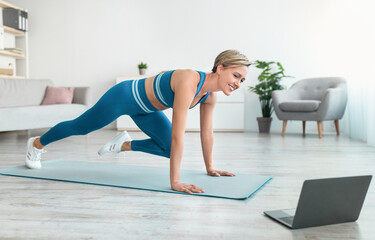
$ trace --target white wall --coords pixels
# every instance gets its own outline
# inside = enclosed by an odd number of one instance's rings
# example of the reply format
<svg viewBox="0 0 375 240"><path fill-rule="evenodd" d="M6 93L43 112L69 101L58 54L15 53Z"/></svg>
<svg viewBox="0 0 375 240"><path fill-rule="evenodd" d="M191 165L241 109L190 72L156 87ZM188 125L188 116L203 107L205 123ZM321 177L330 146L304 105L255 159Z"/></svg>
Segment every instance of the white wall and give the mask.
<svg viewBox="0 0 375 240"><path fill-rule="evenodd" d="M283 82L288 86L298 79L317 76L354 76L359 67L349 72L353 67L354 57L364 57L356 51L361 43L371 45L370 41L361 41L361 34L366 34L366 29L361 29L363 19L371 16L368 5L371 1L337 0L268 0L262 1L246 0L105 0L8 0L29 10L29 44L30 74L32 78L51 78L59 85L87 85L92 87L92 99L93 103L113 84L117 75L130 74L137 74L137 65L141 60L149 64L149 73L156 73L162 70L181 68L190 68L209 72L216 56L223 50L231 48L240 50L253 60L273 60L280 61L286 69L286 73L297 77ZM261 114L257 97L251 93L246 93L246 130L257 131L255 118ZM259 72L251 68L245 85L254 85ZM293 122L287 127L288 132L301 131L301 122ZM281 132L281 123L275 115L271 131ZM309 123L307 131L316 132L316 124ZM325 130L332 128L329 123ZM356 37L351 34L353 30Z"/></svg>

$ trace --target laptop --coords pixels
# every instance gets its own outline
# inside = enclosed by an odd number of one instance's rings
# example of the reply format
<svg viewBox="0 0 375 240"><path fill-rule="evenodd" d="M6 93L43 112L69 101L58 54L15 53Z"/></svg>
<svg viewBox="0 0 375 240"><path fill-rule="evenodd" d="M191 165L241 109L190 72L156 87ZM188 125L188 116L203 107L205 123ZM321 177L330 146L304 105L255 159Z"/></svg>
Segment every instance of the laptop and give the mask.
<svg viewBox="0 0 375 240"><path fill-rule="evenodd" d="M356 221L358 218L372 177L370 174L365 176L359 176L335 178L317 179L304 181L298 204L297 209L278 210L264 212L265 215L283 224L292 229L296 229L310 227L349 222Z"/></svg>

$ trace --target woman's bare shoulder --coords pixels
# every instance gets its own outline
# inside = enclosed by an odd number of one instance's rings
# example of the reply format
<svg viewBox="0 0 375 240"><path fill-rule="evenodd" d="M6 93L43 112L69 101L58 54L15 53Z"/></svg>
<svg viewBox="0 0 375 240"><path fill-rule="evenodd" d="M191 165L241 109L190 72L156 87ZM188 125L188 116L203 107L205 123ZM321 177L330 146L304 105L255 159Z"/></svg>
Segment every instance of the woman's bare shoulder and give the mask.
<svg viewBox="0 0 375 240"><path fill-rule="evenodd" d="M179 69L174 72L172 78L172 89L174 92L175 88L175 87L179 86L183 87L192 86L196 87L198 85L200 78L200 77L199 73L193 70L189 69Z"/></svg>
<svg viewBox="0 0 375 240"><path fill-rule="evenodd" d="M180 76L180 77L195 78L200 78L200 76L198 72L191 69L177 69L179 70L175 70L174 74Z"/></svg>

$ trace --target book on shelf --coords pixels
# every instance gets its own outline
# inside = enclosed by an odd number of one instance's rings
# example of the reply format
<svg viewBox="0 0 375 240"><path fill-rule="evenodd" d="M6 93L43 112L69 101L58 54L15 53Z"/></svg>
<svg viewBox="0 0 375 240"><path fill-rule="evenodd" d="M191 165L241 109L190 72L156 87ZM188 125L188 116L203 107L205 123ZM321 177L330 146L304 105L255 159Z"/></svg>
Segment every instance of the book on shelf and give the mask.
<svg viewBox="0 0 375 240"><path fill-rule="evenodd" d="M26 32L28 30L27 21L28 17L28 13L24 11L16 9L10 8L4 8L2 12L3 18L3 25L16 29Z"/></svg>

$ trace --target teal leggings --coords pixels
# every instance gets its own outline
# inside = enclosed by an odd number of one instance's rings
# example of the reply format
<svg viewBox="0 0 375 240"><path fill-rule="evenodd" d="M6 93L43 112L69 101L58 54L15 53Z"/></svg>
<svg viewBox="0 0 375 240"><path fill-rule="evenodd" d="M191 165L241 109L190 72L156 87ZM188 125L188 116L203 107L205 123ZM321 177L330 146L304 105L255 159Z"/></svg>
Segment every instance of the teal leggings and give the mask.
<svg viewBox="0 0 375 240"><path fill-rule="evenodd" d="M58 140L74 135L85 135L89 133L102 128L114 121L119 117L123 115L129 115L141 130L151 138L143 140L133 140L131 146L133 151L138 151L170 158L171 142L171 134L172 126L170 121L162 111L155 109L146 96L145 87L145 78L138 80L134 80L121 82L110 89L103 95L95 105L80 116L73 120L61 122L42 135L40 140L43 145L47 145Z"/></svg>

